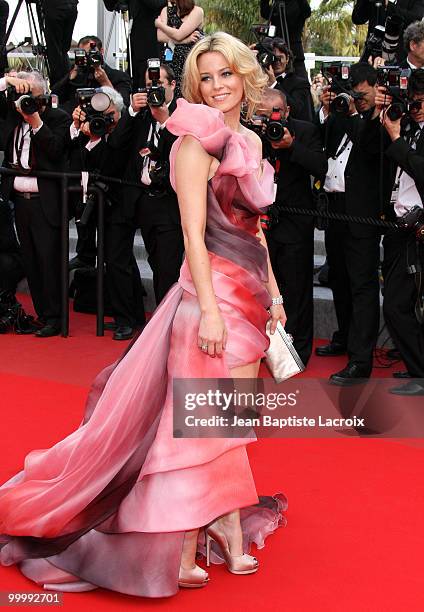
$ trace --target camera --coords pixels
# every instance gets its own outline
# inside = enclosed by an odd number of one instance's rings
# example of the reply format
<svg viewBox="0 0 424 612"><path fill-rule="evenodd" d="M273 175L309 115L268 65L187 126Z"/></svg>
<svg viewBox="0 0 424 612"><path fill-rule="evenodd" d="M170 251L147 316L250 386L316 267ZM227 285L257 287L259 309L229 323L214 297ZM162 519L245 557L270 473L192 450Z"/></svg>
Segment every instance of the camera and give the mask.
<svg viewBox="0 0 424 612"><path fill-rule="evenodd" d="M417 240L424 242L424 213L423 209L419 206L414 206L407 212L401 217L397 219L397 225L402 229L415 231L414 232L416 236Z"/></svg>
<svg viewBox="0 0 424 612"><path fill-rule="evenodd" d="M369 35L365 43L365 47L364 56L366 60L370 55L373 60L377 57L381 57L388 62L393 62L396 58L396 51L398 47L402 26L402 19L395 15L389 15L386 20L385 26L377 25Z"/></svg>
<svg viewBox="0 0 424 612"><path fill-rule="evenodd" d="M90 71L94 71L96 67L103 65L103 57L100 51L98 50L95 42L90 42L90 51L86 51L83 49L75 49L75 65L80 69Z"/></svg>
<svg viewBox="0 0 424 612"><path fill-rule="evenodd" d="M290 131L288 122L282 115L279 108L274 108L269 118L262 115L254 115L251 120L246 125L262 138L264 138L270 142L279 142L284 136L284 130L287 129Z"/></svg>
<svg viewBox="0 0 424 612"><path fill-rule="evenodd" d="M102 136L108 133L110 127L114 122L112 115L104 115L105 111L109 108L111 101L110 97L99 89L93 88L83 88L76 91L76 96L77 104L85 112L89 126L90 131L92 135Z"/></svg>
<svg viewBox="0 0 424 612"><path fill-rule="evenodd" d="M257 52L256 58L259 64L263 70L267 70L277 59L273 52L272 39L271 37L265 37L256 44L255 49Z"/></svg>
<svg viewBox="0 0 424 612"><path fill-rule="evenodd" d="M15 105L15 107L27 115L31 115L41 111L46 106L50 106L53 108L57 108L58 104L58 97L55 95L50 95L34 96L30 93L22 95L18 94L16 90L12 85L7 88L7 100Z"/></svg>
<svg viewBox="0 0 424 612"><path fill-rule="evenodd" d="M155 196L161 196L172 191L172 187L170 185L170 167L169 160L165 159L162 159L160 150L155 146L153 142L149 142L147 146L149 150L149 159L153 162L150 167L149 176L151 183L149 187L149 192Z"/></svg>
<svg viewBox="0 0 424 612"><path fill-rule="evenodd" d="M338 62L327 63L323 62L321 66L321 72L330 84L330 89L329 91L336 94L336 98L331 101L329 108L330 112L341 113L347 115L349 114L350 101L352 97L354 99L359 99L362 95L352 91L350 81L350 73L349 64Z"/></svg>
<svg viewBox="0 0 424 612"><path fill-rule="evenodd" d="M137 93L147 93L147 101L149 106L158 107L163 106L166 101L166 93L165 88L161 85L159 85L160 79L160 59L156 58L148 59L148 67L147 69L149 81L153 84L147 88L141 88L137 90Z"/></svg>
<svg viewBox="0 0 424 612"><path fill-rule="evenodd" d="M387 115L391 121L396 121L409 112L414 106L414 102L411 103L408 98L408 84L411 73L411 69L403 69L398 66L386 66L377 68L377 84L386 88L388 94L392 97L394 101L387 109Z"/></svg>

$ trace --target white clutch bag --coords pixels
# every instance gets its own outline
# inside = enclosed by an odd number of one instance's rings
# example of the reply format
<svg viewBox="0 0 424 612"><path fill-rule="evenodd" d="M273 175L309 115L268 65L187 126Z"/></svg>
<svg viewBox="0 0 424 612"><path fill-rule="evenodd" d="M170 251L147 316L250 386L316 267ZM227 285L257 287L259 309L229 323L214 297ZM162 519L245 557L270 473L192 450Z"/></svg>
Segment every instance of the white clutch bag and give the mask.
<svg viewBox="0 0 424 612"><path fill-rule="evenodd" d="M274 334L270 335L271 320L268 320L266 328L266 332L270 340L269 348L266 352L266 363L276 383L280 383L285 380L305 370L305 367L293 345L292 339L286 332L280 321L277 323L277 327Z"/></svg>

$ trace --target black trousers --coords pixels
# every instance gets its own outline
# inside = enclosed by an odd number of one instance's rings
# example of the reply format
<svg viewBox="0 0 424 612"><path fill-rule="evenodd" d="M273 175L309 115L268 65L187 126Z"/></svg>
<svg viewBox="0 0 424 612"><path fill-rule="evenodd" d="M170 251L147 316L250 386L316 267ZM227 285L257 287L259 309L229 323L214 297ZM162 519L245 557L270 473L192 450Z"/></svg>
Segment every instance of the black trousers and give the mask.
<svg viewBox="0 0 424 612"><path fill-rule="evenodd" d="M378 337L379 323L379 298L380 292L378 274L380 236L356 237L348 223L331 223L325 234L325 240L329 269L329 283L332 290L338 325L338 330L333 336L333 341L346 345L350 363L358 363L370 374L372 367L373 351Z"/></svg>
<svg viewBox="0 0 424 612"><path fill-rule="evenodd" d="M383 274L384 278L384 295L383 312L391 336L411 376L424 379L424 326L418 322L414 310L417 297L417 289L414 275L408 274L407 266L416 263L418 257L421 261L421 265L424 265L424 248L421 243L417 254L415 239L413 235L397 231L390 231L385 236L383 241L384 249Z"/></svg>
<svg viewBox="0 0 424 612"><path fill-rule="evenodd" d="M310 238L298 243L282 244L277 242L267 235L267 240L271 263L275 277L284 300L284 306L287 316L286 331L294 337L294 346L305 366L311 356L313 339L313 233Z"/></svg>
<svg viewBox="0 0 424 612"><path fill-rule="evenodd" d="M106 280L115 321L119 325L134 327L138 324L145 324L145 315L143 298L145 294L142 284L140 274L133 250L135 231L136 229L132 221L123 219L106 219L105 228L105 246Z"/></svg>
<svg viewBox="0 0 424 612"><path fill-rule="evenodd" d="M171 287L178 280L184 252L184 244L183 235L179 218L178 207L175 196L168 196L158 197L144 194L137 200L135 222L140 229L148 256L148 261L153 273L153 281L156 304L158 305Z"/></svg>
<svg viewBox="0 0 424 612"><path fill-rule="evenodd" d="M15 205L15 219L18 238L20 243L23 263L35 310L39 318L52 325L59 325L61 309L60 276L60 269L61 237L60 228L50 225L45 217L41 207L40 198L26 199L14 193L13 198Z"/></svg>
<svg viewBox="0 0 424 612"><path fill-rule="evenodd" d="M56 83L64 77L69 72L69 67L68 52L71 46L73 30L77 17L77 9L71 6L60 6L53 9L49 8L45 13L45 33L47 49L47 54L50 71L50 81L52 84Z"/></svg>

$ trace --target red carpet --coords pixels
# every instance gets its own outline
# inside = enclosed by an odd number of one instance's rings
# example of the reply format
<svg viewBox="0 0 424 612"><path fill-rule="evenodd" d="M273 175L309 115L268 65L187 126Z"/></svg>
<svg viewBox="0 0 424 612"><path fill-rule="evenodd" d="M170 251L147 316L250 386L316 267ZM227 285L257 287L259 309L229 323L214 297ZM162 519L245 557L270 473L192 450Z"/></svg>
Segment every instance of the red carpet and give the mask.
<svg viewBox="0 0 424 612"><path fill-rule="evenodd" d="M424 494L424 453L420 443L364 439L320 440L276 440L270 439L251 444L249 451L259 493L284 492L289 498L288 526L269 538L264 549L255 553L262 564L258 574L251 576L233 576L222 567L211 567L211 583L204 589L182 591L172 599L153 601L121 595L103 590L80 594L64 594L64 608L69 611L138 609L176 611L188 610L257 611L324 611L328 612L422 610L422 553L424 541L422 525ZM43 339L11 335L1 336L0 381L2 414L0 483L21 469L24 457L29 450L48 447L77 427L80 421L88 385L98 371L119 356L127 344L112 341L110 332L103 338L96 338L94 317L73 314L71 318L71 337ZM0 591L40 591L37 586L23 577L16 567L0 568ZM344 365L345 359L313 359L305 375L325 377ZM390 371L376 370L375 376L389 375ZM24 295L25 306L30 306Z"/></svg>

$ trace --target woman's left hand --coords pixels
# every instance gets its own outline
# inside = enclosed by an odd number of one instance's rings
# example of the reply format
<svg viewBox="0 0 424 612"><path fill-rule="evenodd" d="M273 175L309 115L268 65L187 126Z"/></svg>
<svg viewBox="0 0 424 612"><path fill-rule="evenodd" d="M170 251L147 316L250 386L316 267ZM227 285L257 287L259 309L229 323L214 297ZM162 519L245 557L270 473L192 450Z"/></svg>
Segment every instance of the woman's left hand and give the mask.
<svg viewBox="0 0 424 612"><path fill-rule="evenodd" d="M271 305L270 309L271 318L270 316L271 322L270 333L274 335L277 325L278 321L280 321L284 328L287 318L283 305Z"/></svg>

